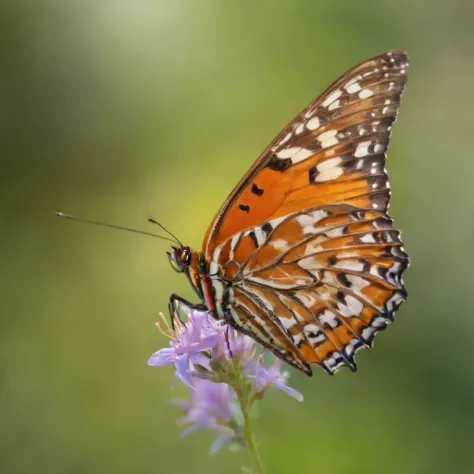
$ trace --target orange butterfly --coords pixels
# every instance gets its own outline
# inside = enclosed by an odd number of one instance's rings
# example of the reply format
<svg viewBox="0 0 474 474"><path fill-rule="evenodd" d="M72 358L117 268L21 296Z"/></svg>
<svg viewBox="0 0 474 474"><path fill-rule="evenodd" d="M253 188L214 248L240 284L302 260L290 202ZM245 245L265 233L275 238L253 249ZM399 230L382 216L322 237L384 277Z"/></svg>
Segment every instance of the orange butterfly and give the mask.
<svg viewBox="0 0 474 474"><path fill-rule="evenodd" d="M335 82L293 120L265 150L227 198L211 224L204 239L202 251L192 251L187 246L174 247L169 256L174 269L186 274L201 300L200 304L194 305L173 294L170 300L170 313L174 314L177 300L195 308L208 310L213 317L223 319L239 331L251 337L288 363L312 376L311 365L319 365L332 375L343 364L356 371L354 355L359 349L371 346L375 334L393 320L393 314L407 295L401 276L409 263L397 230L387 212L390 195L388 176L384 167L392 123L396 118L407 77L408 57L404 51L388 51L354 67Z"/></svg>

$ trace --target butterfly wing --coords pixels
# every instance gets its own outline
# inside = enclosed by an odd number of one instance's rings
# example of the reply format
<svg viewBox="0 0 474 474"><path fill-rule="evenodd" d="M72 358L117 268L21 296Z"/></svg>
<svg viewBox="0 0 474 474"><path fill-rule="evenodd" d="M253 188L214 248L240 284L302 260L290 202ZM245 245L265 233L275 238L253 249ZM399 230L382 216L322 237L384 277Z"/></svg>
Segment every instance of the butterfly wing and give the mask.
<svg viewBox="0 0 474 474"><path fill-rule="evenodd" d="M403 249L399 234L388 214L378 211L356 209L352 206L338 205L322 206L271 220L251 230L241 233L230 253L228 262L234 262L250 234L264 236L259 241L253 236L254 250L237 264L223 264L223 278L232 282L234 290L233 311L234 320L241 320L235 314L247 312L246 319L257 320L279 321L282 330L300 352L274 351L295 366L294 360L320 365L333 374L343 363L355 370L354 353L361 348L371 346L375 333L384 328L392 321L394 312L407 295L401 277L408 264L408 257ZM242 295L255 302L251 309L242 306Z"/></svg>
<svg viewBox="0 0 474 474"><path fill-rule="evenodd" d="M205 257L224 279L232 283L234 294L229 317L234 325L264 344L288 362L307 372L309 364L321 365L332 374L343 363L355 370L354 354L359 348L370 346L374 334L389 322L396 308L407 295L400 276L409 263L398 234L387 212L390 193L385 162L391 127L396 118L407 75L408 59L405 52L388 51L353 68L334 83L294 119L267 148L233 191L211 224L204 241Z"/></svg>

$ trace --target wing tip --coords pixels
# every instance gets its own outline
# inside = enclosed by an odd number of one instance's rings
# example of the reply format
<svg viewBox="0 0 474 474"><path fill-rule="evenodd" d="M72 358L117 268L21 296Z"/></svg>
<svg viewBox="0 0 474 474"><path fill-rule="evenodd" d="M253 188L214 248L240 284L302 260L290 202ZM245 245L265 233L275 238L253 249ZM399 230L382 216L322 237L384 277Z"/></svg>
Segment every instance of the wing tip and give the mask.
<svg viewBox="0 0 474 474"><path fill-rule="evenodd" d="M389 49L385 51L378 56L376 57L384 57L386 56L391 57L395 56L404 57L407 62L409 60L409 56L407 51L403 49L400 49L396 48L394 49Z"/></svg>

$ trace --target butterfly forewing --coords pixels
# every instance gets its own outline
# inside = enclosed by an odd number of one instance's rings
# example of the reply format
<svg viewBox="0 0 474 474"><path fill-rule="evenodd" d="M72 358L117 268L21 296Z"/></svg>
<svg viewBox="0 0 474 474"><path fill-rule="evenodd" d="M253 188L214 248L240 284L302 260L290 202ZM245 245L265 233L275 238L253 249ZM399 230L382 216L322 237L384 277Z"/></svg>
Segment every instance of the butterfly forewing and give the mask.
<svg viewBox="0 0 474 474"><path fill-rule="evenodd" d="M406 296L401 276L408 263L399 235L387 213L390 192L385 160L392 125L396 117L406 79L408 60L405 52L389 51L357 66L344 75L291 122L265 151L231 194L209 228L204 243L205 258L220 271L220 277L232 284L233 296L230 322L272 350L286 361L307 372L307 364L318 364L333 374L343 363L355 370L354 353L360 348L370 346L375 333L390 323L394 311Z"/></svg>

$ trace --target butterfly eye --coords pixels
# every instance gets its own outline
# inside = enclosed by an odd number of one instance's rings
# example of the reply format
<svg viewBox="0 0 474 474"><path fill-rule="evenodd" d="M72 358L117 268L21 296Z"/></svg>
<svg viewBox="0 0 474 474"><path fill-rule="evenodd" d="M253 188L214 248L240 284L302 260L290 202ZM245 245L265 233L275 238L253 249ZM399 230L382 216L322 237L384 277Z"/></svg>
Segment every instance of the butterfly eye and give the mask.
<svg viewBox="0 0 474 474"><path fill-rule="evenodd" d="M189 248L187 247L185 247L182 251L180 257L181 263L188 266L191 260L191 253Z"/></svg>
<svg viewBox="0 0 474 474"><path fill-rule="evenodd" d="M180 273L184 272L185 268L182 262L177 260L177 254L174 248L172 252L167 252L171 266L176 272Z"/></svg>

